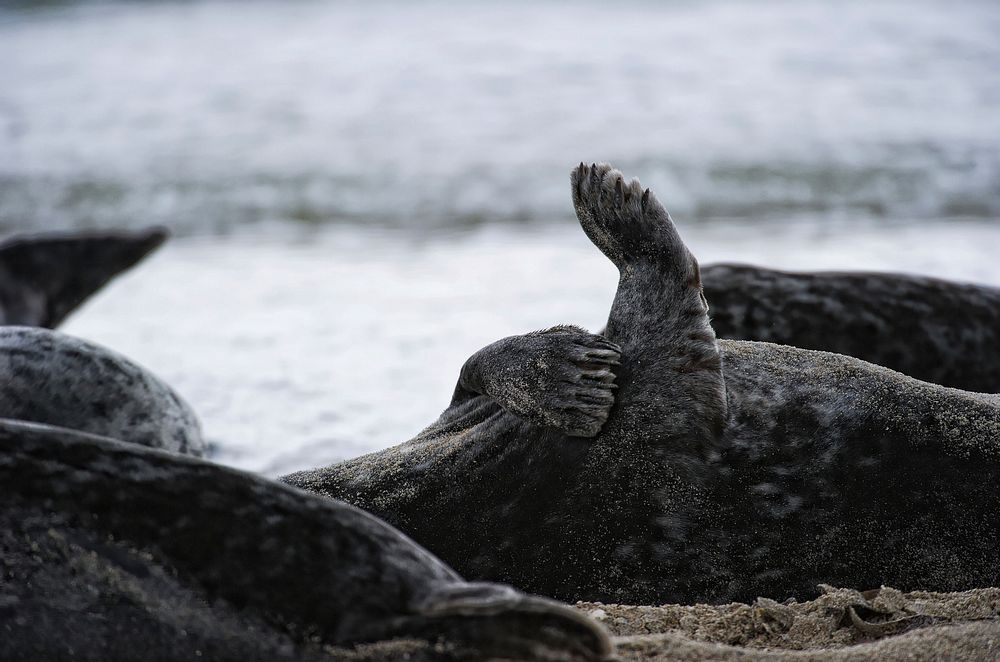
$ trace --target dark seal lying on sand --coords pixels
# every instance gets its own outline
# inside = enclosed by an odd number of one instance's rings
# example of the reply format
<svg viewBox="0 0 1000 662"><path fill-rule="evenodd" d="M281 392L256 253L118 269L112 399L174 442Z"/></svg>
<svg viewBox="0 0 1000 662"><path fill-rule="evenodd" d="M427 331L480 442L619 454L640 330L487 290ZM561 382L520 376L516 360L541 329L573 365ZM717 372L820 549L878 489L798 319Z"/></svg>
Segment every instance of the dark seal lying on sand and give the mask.
<svg viewBox="0 0 1000 662"><path fill-rule="evenodd" d="M751 600L758 596L812 596L819 582L866 589L886 583L903 589L952 590L1000 584L1000 518L997 513L1000 472L1000 397L964 392L925 383L850 357L757 342L715 341L698 267L655 197L608 166L581 167L572 176L573 201L584 231L621 271L605 339L561 326L552 332L506 339L480 353L463 372L453 403L440 419L408 443L350 461L284 477L292 485L354 503L396 525L469 578L502 581L532 592L567 600L584 599L642 604Z"/></svg>
<svg viewBox="0 0 1000 662"><path fill-rule="evenodd" d="M10 237L0 244L0 324L55 328L75 309L117 275L133 266L161 245L167 237L167 231L161 227L134 232L122 231L35 234Z"/></svg>
<svg viewBox="0 0 1000 662"><path fill-rule="evenodd" d="M1000 288L952 282L918 275L866 272L791 273L747 265L715 264L702 268L705 297L711 302L711 323L720 338L763 341L849 355L905 373L918 379L965 390L994 393L1000 391Z"/></svg>
<svg viewBox="0 0 1000 662"><path fill-rule="evenodd" d="M176 661L197 659L246 661L347 659L354 660L599 660L611 653L604 629L575 609L494 584L469 583L404 535L359 509L212 463L60 428L0 419L0 480L5 494L0 503L0 660Z"/></svg>

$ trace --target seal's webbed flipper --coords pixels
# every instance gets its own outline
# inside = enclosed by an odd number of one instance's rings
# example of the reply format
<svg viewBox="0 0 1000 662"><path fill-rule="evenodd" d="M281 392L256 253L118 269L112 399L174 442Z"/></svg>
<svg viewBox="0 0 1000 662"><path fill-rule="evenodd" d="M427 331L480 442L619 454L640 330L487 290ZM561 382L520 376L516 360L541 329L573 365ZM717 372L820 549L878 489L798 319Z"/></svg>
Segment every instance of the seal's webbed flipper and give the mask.
<svg viewBox="0 0 1000 662"><path fill-rule="evenodd" d="M581 163L571 174L571 185L574 208L582 228L596 246L621 270L642 266L691 278L697 273L697 264L679 236L667 211L648 188L644 190L636 177L626 183L621 172L604 163L588 167Z"/></svg>
<svg viewBox="0 0 1000 662"><path fill-rule="evenodd" d="M55 328L76 308L113 278L134 265L164 242L169 234L162 227L132 232L123 231L109 232L45 234L13 237L0 244L0 323L8 325L38 326Z"/></svg>
<svg viewBox="0 0 1000 662"><path fill-rule="evenodd" d="M416 612L438 636L461 643L486 659L556 660L609 660L613 649L608 633L594 621L576 609L552 600L524 594L506 585L483 582L464 582L443 586L421 599L415 607Z"/></svg>
<svg viewBox="0 0 1000 662"><path fill-rule="evenodd" d="M475 394L486 395L494 399L500 406L534 424L559 430L571 436L593 437L600 431L614 403L615 375L612 368L619 363L620 347L607 339L572 326L558 326L551 329L505 338L485 347L468 359L463 367L452 405L456 405Z"/></svg>
<svg viewBox="0 0 1000 662"><path fill-rule="evenodd" d="M582 228L595 244L619 268L620 282L606 330L608 338L622 346L622 362L618 381L629 385L618 395L620 417L634 405L638 405L632 415L644 418L649 430L658 430L660 439L683 439L692 450L704 450L720 433L727 413L720 352L708 315L698 263L682 241L668 213L649 189L643 189L636 178L627 183L620 172L605 163L588 167L581 163L571 174L572 199Z"/></svg>

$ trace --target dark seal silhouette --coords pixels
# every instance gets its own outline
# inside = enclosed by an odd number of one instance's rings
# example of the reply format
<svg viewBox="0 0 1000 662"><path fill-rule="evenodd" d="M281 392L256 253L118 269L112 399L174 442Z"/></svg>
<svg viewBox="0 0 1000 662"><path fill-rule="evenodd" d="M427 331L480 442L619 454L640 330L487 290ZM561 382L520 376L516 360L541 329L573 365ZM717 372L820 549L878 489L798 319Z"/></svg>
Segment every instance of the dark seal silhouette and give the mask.
<svg viewBox="0 0 1000 662"><path fill-rule="evenodd" d="M851 357L758 342L715 341L697 264L654 195L607 166L579 167L572 175L573 201L584 232L619 267L620 279L604 339L567 329L506 339L478 354L464 370L453 403L436 422L408 443L350 461L285 477L287 483L359 505L402 529L469 578L504 581L524 590L558 598L641 604L746 601L761 595L812 597L819 582L866 589L886 583L903 589L956 590L1000 583L1000 521L997 492L1000 475L1000 397L960 391L926 383ZM616 375L613 405L609 405L610 371Z"/></svg>
<svg viewBox="0 0 1000 662"><path fill-rule="evenodd" d="M198 419L189 405L168 385L149 371L118 353L63 333L42 328L6 326L0 328L0 417L53 425L118 439L127 439L141 445L199 456L203 454L206 446Z"/></svg>
<svg viewBox="0 0 1000 662"><path fill-rule="evenodd" d="M610 654L610 642L602 628L576 610L496 584L469 583L401 533L359 509L205 461L55 427L0 419L0 574L0 660L173 661L198 659L247 661L344 659L357 660L598 660Z"/></svg>
<svg viewBox="0 0 1000 662"><path fill-rule="evenodd" d="M0 243L0 324L55 328L75 309L117 275L133 266L161 245L167 237L167 231L161 227L134 232L121 231L105 232L58 233L13 236Z"/></svg>
<svg viewBox="0 0 1000 662"><path fill-rule="evenodd" d="M720 338L765 341L845 354L888 367L919 379L965 390L995 393L1000 391L1000 288L958 283L918 275L866 272L836 272L792 273L748 265L714 264L702 268L705 296L711 303L711 323Z"/></svg>

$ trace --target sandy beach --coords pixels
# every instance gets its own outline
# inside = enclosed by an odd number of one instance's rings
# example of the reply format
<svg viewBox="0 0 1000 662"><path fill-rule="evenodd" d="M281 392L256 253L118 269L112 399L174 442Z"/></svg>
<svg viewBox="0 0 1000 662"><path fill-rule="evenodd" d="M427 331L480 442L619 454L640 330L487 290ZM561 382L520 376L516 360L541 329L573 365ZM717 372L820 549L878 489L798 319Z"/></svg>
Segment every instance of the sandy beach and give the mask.
<svg viewBox="0 0 1000 662"><path fill-rule="evenodd" d="M603 624L610 632L615 648L614 661L782 661L925 660L994 660L1000 658L1000 588L985 588L953 593L903 592L887 587L866 592L823 586L823 595L811 601L781 603L762 597L752 604L635 606L580 602L574 606ZM398 640L356 647L352 650L330 649L326 651L342 659L369 662L396 660L460 659L475 652L458 650L445 641L434 645L415 640Z"/></svg>
<svg viewBox="0 0 1000 662"><path fill-rule="evenodd" d="M823 586L824 593L813 601L780 603L763 597L751 604L634 606L580 602L575 606L605 625L611 631L621 660L835 660L899 659L916 660L964 659L996 659L1000 654L1000 588L986 588L954 593L902 592L888 587L864 592Z"/></svg>

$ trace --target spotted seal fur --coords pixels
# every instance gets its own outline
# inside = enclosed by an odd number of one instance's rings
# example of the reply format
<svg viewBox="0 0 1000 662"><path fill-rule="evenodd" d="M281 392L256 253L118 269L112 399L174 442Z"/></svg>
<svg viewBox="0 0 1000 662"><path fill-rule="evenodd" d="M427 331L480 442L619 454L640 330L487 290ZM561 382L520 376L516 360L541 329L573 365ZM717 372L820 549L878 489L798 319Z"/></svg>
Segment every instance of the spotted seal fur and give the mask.
<svg viewBox="0 0 1000 662"><path fill-rule="evenodd" d="M0 419L0 577L0 658L5 660L174 661L195 659L257 661L286 660L441 660L598 660L610 655L609 639L601 627L575 609L495 584L469 583L406 536L359 509L205 461L52 426Z"/></svg>
<svg viewBox="0 0 1000 662"><path fill-rule="evenodd" d="M904 589L951 590L1000 584L1000 522L997 493L1000 482L1000 397L955 390L919 381L851 357L759 342L715 340L698 266L655 196L608 166L580 167L571 175L574 204L583 230L620 270L620 280L605 332L617 389L600 431L589 439L556 422L544 424L516 412L566 402L565 389L610 382L606 376L584 378L572 362L539 360L536 340L507 339L492 363L512 372L479 382L462 373L456 400L433 425L405 444L346 462L284 477L289 484L356 504L394 524L470 578L504 581L527 591L563 599L641 604L746 601L761 595L812 597L819 582L865 589L885 583ZM572 378L547 380L555 392L531 392L529 374L566 369Z"/></svg>
<svg viewBox="0 0 1000 662"><path fill-rule="evenodd" d="M0 328L0 417L53 425L114 438L128 437L130 441L141 445L199 456L205 452L205 444L198 419L190 407L171 387L147 370L121 355L105 348L60 332L41 328L8 326Z"/></svg>
<svg viewBox="0 0 1000 662"><path fill-rule="evenodd" d="M738 264L711 264L702 268L705 296L711 303L712 326L720 338L762 341L845 354L891 368L918 379L965 390L994 393L1000 391L1000 288L954 282L917 275L870 272L830 272L796 273Z"/></svg>
<svg viewBox="0 0 1000 662"><path fill-rule="evenodd" d="M34 234L13 236L0 243L0 324L56 328L76 308L116 276L134 265L160 246L168 236L166 229L155 227L140 231L120 231Z"/></svg>

